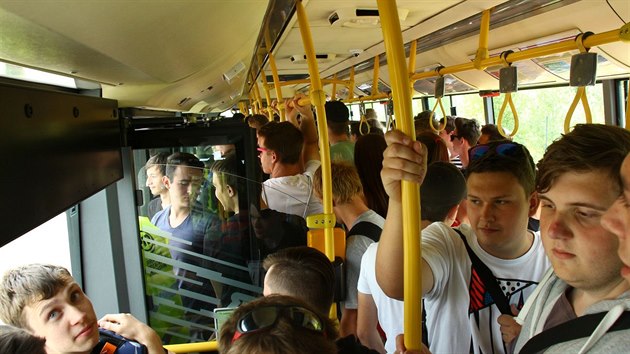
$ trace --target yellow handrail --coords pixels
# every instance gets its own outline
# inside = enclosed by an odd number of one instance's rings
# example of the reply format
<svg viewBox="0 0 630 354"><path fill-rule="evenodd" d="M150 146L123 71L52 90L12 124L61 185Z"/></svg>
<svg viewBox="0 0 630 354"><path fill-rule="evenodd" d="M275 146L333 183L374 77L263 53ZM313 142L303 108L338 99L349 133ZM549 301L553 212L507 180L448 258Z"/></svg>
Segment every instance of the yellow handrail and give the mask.
<svg viewBox="0 0 630 354"><path fill-rule="evenodd" d="M483 60L487 59L489 57L488 44L489 35L490 19L490 14L491 10L487 9L482 12L479 40L479 46L475 58L473 62L475 68L479 70L485 69L485 66L482 65Z"/></svg>
<svg viewBox="0 0 630 354"><path fill-rule="evenodd" d="M329 151L327 125L325 108L324 108L326 96L323 90L319 75L319 71L315 53L310 29L302 0L296 2L296 9L300 31L307 59L311 84L310 102L315 106L317 114L317 125L319 136L319 144L322 175L322 195L323 213L325 218L331 215L334 216L332 204L332 193L330 151ZM332 262L334 259L334 224L330 226L327 222L324 229L325 241L325 254Z"/></svg>
<svg viewBox="0 0 630 354"><path fill-rule="evenodd" d="M192 353L197 352L218 351L218 343L215 341L207 341L209 342L189 343L183 344L179 344L165 345L164 348L174 353Z"/></svg>
<svg viewBox="0 0 630 354"><path fill-rule="evenodd" d="M417 45L417 40L413 40L411 43L410 47L410 51L408 63L408 72L411 73L415 72ZM414 90L413 85L413 80L409 80L410 87L410 91L412 94Z"/></svg>
<svg viewBox="0 0 630 354"><path fill-rule="evenodd" d="M510 63L523 60L536 58L554 54L566 52L578 49L578 46L574 40L566 40L561 42L546 45L512 53L506 56L506 60ZM418 73L411 75L411 80L418 80L443 75L456 73L475 69L475 64L471 62L440 68L439 70ZM614 42L621 40L620 29L617 29L592 35L584 39L583 45L588 48ZM497 56L482 60L479 64L483 67L488 67L503 64L503 59Z"/></svg>
<svg viewBox="0 0 630 354"><path fill-rule="evenodd" d="M379 83L379 72L380 64L379 57L377 54L374 59L374 67L372 87L371 95L375 95L379 94L378 81Z"/></svg>
<svg viewBox="0 0 630 354"><path fill-rule="evenodd" d="M270 91L266 76L264 70L261 70L261 73L263 88L265 92L265 95L267 103L267 114L269 121L273 121L273 116L274 112L272 108L271 107L271 98Z"/></svg>
<svg viewBox="0 0 630 354"><path fill-rule="evenodd" d="M274 85L276 93L276 99L279 103L283 101L281 85L275 60L273 53L269 52L269 61L272 72L272 74L274 81ZM285 121L286 119L285 115L285 111L283 107L278 107L280 114L280 121Z"/></svg>
<svg viewBox="0 0 630 354"><path fill-rule="evenodd" d="M405 207L403 211L404 267L404 295L405 305L404 320L405 346L412 350L419 350L421 346L421 278L420 263L421 257L419 220L420 216L419 185L408 181L402 181L402 203ZM398 126L410 139L415 140L415 135L407 69L403 46L401 29L395 0L377 0L387 59L390 79L392 80L392 92L394 99L395 110L399 122Z"/></svg>
<svg viewBox="0 0 630 354"><path fill-rule="evenodd" d="M337 74L335 73L333 77L332 90L331 96L331 100L336 100L337 81Z"/></svg>

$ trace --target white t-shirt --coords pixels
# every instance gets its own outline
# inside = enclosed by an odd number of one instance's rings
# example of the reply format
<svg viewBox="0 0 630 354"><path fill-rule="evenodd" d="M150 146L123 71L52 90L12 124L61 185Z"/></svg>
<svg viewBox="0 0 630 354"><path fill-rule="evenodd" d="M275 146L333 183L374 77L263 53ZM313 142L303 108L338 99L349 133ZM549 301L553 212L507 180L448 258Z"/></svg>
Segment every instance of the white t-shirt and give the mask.
<svg viewBox="0 0 630 354"><path fill-rule="evenodd" d="M272 178L263 182L262 198L269 208L277 211L300 216L304 218L309 215L323 213L323 208L321 203L313 193L312 178L313 174L321 165L320 160L311 160L306 163L304 173L296 175Z"/></svg>
<svg viewBox="0 0 630 354"><path fill-rule="evenodd" d="M368 248L364 254L361 263L361 269L357 287L359 292L363 294L371 295L377 308L378 314L378 320L387 338L385 345L386 353L394 353L396 348L395 337L404 332L404 302L388 297L379 286L377 282L375 273L377 249L378 243L372 243Z"/></svg>
<svg viewBox="0 0 630 354"><path fill-rule="evenodd" d="M424 298L426 307L430 349L432 353L469 353L471 336L475 353L506 353L497 319L501 313L490 295L478 286L471 277L471 262L464 244L459 235L448 226L440 222L431 225L422 231L422 257L430 265L434 279L434 287ZM514 304L520 309L550 265L543 248L539 233L535 233L533 245L528 252L519 258L510 260L500 259L489 254L482 249L469 225L462 225L459 229L465 236L471 248L481 261L487 265L497 279L510 304Z"/></svg>
<svg viewBox="0 0 630 354"><path fill-rule="evenodd" d="M358 235L354 235L347 238L346 243L346 257L345 261L346 271L346 298L343 304L344 308L353 309L357 309L358 305L358 300L357 285L360 273L361 261L363 255L370 244L375 243L372 239L366 236ZM355 221L352 226L353 227L360 222L368 221L374 224L382 229L385 220L378 214L372 210L368 210L359 216Z"/></svg>

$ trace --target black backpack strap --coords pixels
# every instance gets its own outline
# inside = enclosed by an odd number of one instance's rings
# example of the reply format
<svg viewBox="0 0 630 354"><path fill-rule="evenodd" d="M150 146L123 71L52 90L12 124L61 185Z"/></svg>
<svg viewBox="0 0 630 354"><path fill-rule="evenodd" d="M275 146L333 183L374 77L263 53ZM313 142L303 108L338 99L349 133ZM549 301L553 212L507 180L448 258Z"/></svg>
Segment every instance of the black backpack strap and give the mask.
<svg viewBox="0 0 630 354"><path fill-rule="evenodd" d="M360 235L365 236L371 239L375 242L379 241L382 230L382 228L376 225L371 222L365 221L361 221L353 226L347 233L346 238L355 235Z"/></svg>
<svg viewBox="0 0 630 354"><path fill-rule="evenodd" d="M546 330L529 339L520 351L521 354L539 353L556 344L565 342L580 338L589 337L594 331L606 314L606 312L591 314L578 317ZM615 323L607 332L630 329L630 311L625 311L617 320Z"/></svg>
<svg viewBox="0 0 630 354"><path fill-rule="evenodd" d="M459 234L465 246L472 263L473 267L489 292L498 308L502 314L507 314L513 316L508 300L503 292L500 288L496 278L491 271L477 256L470 247L463 233L457 229L452 229Z"/></svg>

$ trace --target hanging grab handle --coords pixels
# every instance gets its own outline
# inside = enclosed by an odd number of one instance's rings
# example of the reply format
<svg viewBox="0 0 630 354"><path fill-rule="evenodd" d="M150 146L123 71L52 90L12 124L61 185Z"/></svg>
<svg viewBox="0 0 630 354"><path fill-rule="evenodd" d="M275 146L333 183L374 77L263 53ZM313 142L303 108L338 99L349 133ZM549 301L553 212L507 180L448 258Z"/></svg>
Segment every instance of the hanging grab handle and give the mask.
<svg viewBox="0 0 630 354"><path fill-rule="evenodd" d="M512 50L503 52L500 56L504 63L504 67L500 71L500 92L505 94L504 100L497 119L497 128L500 134L507 139L511 139L517 132L519 128L519 120L517 112L511 96L513 92L517 92L518 88L517 68L512 66L507 60L507 55L511 54ZM508 134L504 131L502 124L505 111L508 103L514 119L514 129Z"/></svg>
<svg viewBox="0 0 630 354"><path fill-rule="evenodd" d="M572 56L570 75L570 85L578 88L574 99L565 118L564 125L564 132L568 133L570 129L572 117L579 101L581 101L585 114L586 121L587 125L592 123L592 116L585 89L586 85L594 85L596 80L597 58L597 54L593 53L588 53L589 48L586 48L583 43L584 39L593 34L592 32L585 32L576 36L577 45L581 53Z"/></svg>
<svg viewBox="0 0 630 354"><path fill-rule="evenodd" d="M371 128L367 121L366 115L366 111L364 102L360 102L359 109L360 107L360 117L359 132L361 136L366 135L370 133ZM364 134L364 127L367 127L367 130Z"/></svg>
<svg viewBox="0 0 630 354"><path fill-rule="evenodd" d="M432 130L437 133L445 129L447 121L445 111L443 106L441 100L444 94L444 76L440 76L436 79L434 95L436 99L436 102L431 112L429 120L429 124ZM435 114L434 114L438 104L441 110L443 118L443 123L436 129L434 126L433 122ZM440 71L440 68L437 68L436 71Z"/></svg>

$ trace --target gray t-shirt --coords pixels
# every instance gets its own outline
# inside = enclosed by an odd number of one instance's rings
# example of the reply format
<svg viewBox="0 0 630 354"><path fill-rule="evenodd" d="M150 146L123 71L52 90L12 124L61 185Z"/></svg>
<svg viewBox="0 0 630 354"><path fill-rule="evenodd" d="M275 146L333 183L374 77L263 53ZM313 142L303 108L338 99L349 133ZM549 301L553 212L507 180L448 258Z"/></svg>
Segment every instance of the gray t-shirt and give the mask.
<svg viewBox="0 0 630 354"><path fill-rule="evenodd" d="M346 258L345 262L346 268L346 299L343 303L344 308L353 309L357 309L358 305L358 292L357 287L360 271L361 260L363 255L367 249L374 241L367 236L357 235L353 235L346 240ZM382 217L372 210L368 210L359 216L352 226L365 221L370 222L383 229L384 221Z"/></svg>

